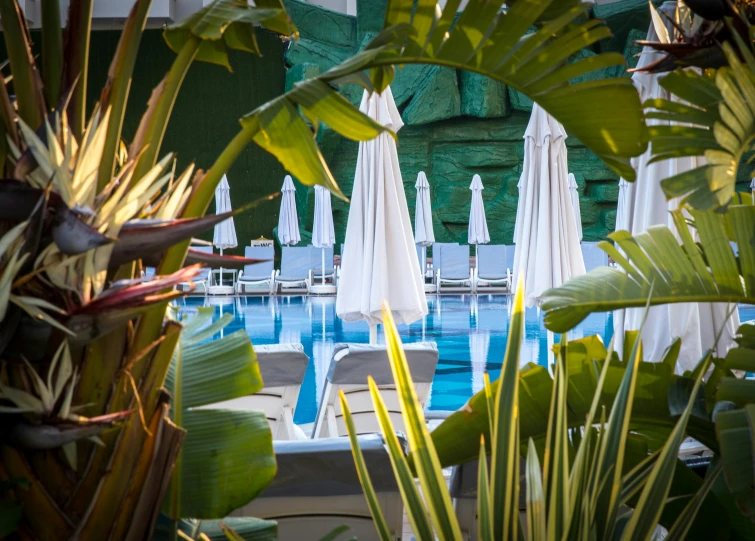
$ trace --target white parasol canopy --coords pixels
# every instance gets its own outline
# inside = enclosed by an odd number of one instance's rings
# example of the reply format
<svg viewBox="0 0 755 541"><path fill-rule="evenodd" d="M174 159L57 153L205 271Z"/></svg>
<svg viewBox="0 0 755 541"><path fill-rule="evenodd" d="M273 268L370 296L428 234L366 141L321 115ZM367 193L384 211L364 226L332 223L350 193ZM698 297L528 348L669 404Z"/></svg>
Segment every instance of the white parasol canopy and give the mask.
<svg viewBox="0 0 755 541"><path fill-rule="evenodd" d="M484 203L482 197L483 184L479 175L475 174L469 188L472 192L468 230L468 243L476 245L481 244L487 244L490 240L485 214Z"/></svg>
<svg viewBox="0 0 755 541"><path fill-rule="evenodd" d="M415 231L414 238L415 244L422 246L431 246L435 241L433 225L429 183L424 172L420 170L415 186L417 192L416 196L415 219Z"/></svg>
<svg viewBox="0 0 755 541"><path fill-rule="evenodd" d="M376 138L359 144L359 152L347 225L344 251L349 255L343 262L337 295L336 314L347 321L366 320L372 328L382 321L381 303L388 301L397 324L409 324L426 315L428 311L398 159L395 139L388 133L382 133ZM396 133L403 125L389 86L380 94L369 94L365 91L359 110Z"/></svg>
<svg viewBox="0 0 755 541"><path fill-rule="evenodd" d="M539 296L548 289L562 284L571 278L584 273L585 269L569 189L566 141L567 135L562 125L535 103L525 135L525 149L523 170L519 183L519 193L514 240L516 244L513 269L514 287L521 276L525 281L526 303L530 307L536 304Z"/></svg>
<svg viewBox="0 0 755 541"><path fill-rule="evenodd" d="M701 359L704 352L713 346L717 332L724 327L715 355L722 358L733 343L733 338L740 321L736 309L727 321L726 315L729 308L725 303L684 303L659 306L650 308L642 335L644 360L657 363L662 360L667 347L679 336L683 341L677 364L678 373L693 369ZM649 148L646 153L631 161L637 172L637 179L627 193L631 200L625 202L625 220L617 225L635 235L654 225L665 224L676 233L669 211L678 208L678 200L667 201L661 187L662 180L682 173L703 163L700 157L684 157L649 163L651 156ZM622 352L624 330L637 330L641 327L644 310L636 308L614 312L615 351ZM670 94L659 85L659 74L637 72L633 76L633 81L640 94L641 101L660 98L671 99ZM661 57L650 48L645 47L638 63L639 69ZM673 18L676 4L667 2L660 8ZM658 41L652 22L648 34L648 41ZM667 30L673 34L674 28L667 22ZM662 121L649 120L657 124Z"/></svg>
<svg viewBox="0 0 755 541"><path fill-rule="evenodd" d="M630 183L624 179L622 177L619 182L619 186L617 208L615 228L616 231L623 230L629 230L633 210L632 205L634 197L634 183Z"/></svg>
<svg viewBox="0 0 755 541"><path fill-rule="evenodd" d="M282 195L278 227L278 237L282 245L296 245L301 239L299 230L298 217L295 198L295 187L291 176L286 174L281 191Z"/></svg>
<svg viewBox="0 0 755 541"><path fill-rule="evenodd" d="M231 217L218 224L215 225L213 243L220 251L222 256L224 249L237 247L238 245L234 222L233 218ZM230 187L226 175L223 176L215 191L215 196L216 214L223 214L232 210L230 195ZM222 286L223 278L223 270L221 266L220 273L220 281Z"/></svg>
<svg viewBox="0 0 755 541"><path fill-rule="evenodd" d="M583 237L579 197L578 186L574 174L569 173L568 177L570 196L574 218L575 218L579 241L581 241Z"/></svg>
<svg viewBox="0 0 755 541"><path fill-rule="evenodd" d="M322 249L322 281L323 285L325 281L325 249L332 247L335 243L335 237L331 201L331 195L330 191L319 185L315 185L315 204L312 243L314 247Z"/></svg>

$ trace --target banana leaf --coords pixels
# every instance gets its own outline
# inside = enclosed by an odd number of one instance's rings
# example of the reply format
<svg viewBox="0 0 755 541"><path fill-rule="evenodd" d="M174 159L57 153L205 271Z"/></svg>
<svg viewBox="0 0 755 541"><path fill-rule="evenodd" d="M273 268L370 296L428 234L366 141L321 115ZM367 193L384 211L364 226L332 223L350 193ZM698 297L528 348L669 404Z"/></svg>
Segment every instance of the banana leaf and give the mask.
<svg viewBox="0 0 755 541"><path fill-rule="evenodd" d="M690 70L679 70L661 79L659 83L677 99L652 99L644 104L648 111L647 118L671 122L649 128L653 161L672 159L682 156L700 156L705 158L705 164L660 181L667 198L680 197L682 202L699 209L726 207L734 195L738 172L744 158L752 149L752 139L755 135L755 79L753 75L755 60L751 49L734 33L735 48L728 42L723 43L722 49L714 47L718 57L722 50L728 66L701 73ZM680 99L686 101L685 106L679 103Z"/></svg>
<svg viewBox="0 0 755 541"><path fill-rule="evenodd" d="M272 154L304 184L320 184L343 197L316 144L310 126L323 122L344 137L360 141L375 137L375 126L346 102L331 85L356 83L368 90L382 91L393 80L395 65L432 64L476 72L501 82L529 96L562 123L566 129L600 157L608 166L629 180L636 178L628 159L642 153L646 147L647 134L637 93L628 78L620 78L572 84L572 80L595 70L625 63L621 54L612 53L602 54L570 64L566 59L611 34L609 28L598 19L582 19L590 5L576 0L534 0L512 3L505 13L499 11L503 2L472 1L457 15L458 2L449 2L443 10L433 1L419 2L415 10L413 0L390 0L383 32L356 55L319 76L299 83L290 91L241 118L244 141L251 140ZM537 25L537 32L526 34L533 25ZM371 79L366 77L365 70L370 70Z"/></svg>
<svg viewBox="0 0 755 541"><path fill-rule="evenodd" d="M681 209L672 213L681 242L667 226L651 226L644 232L633 236L625 231L618 231L608 236L616 246L606 240L597 245L614 259L620 268L601 267L581 276L577 276L561 286L545 291L542 296L545 326L554 332L564 332L574 327L591 313L643 306L649 298L650 305L691 302L755 303L755 206L746 204L730 206L728 212L690 210L693 228L689 226ZM734 253L730 240L738 249L738 256ZM695 242L695 233L699 238L699 242Z"/></svg>
<svg viewBox="0 0 755 541"><path fill-rule="evenodd" d="M166 387L173 397L174 406L171 413L174 422L188 431L173 473L164 511L175 520L185 517L204 519L220 519L249 502L263 490L275 475L276 466L272 443L272 435L264 412L215 409L211 404L253 394L264 387L248 334L241 330L215 340L208 340L231 322L228 315L211 324L213 310L200 310L198 315L187 321L168 373Z"/></svg>

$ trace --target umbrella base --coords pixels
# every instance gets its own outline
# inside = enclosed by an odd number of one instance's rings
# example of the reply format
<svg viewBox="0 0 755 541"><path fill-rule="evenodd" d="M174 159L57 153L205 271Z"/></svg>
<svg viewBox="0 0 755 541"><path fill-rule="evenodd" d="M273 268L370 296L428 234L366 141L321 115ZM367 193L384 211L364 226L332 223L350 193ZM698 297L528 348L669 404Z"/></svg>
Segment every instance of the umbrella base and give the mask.
<svg viewBox="0 0 755 541"><path fill-rule="evenodd" d="M329 284L313 284L309 289L310 294L319 295L332 295L336 294L336 286Z"/></svg>
<svg viewBox="0 0 755 541"><path fill-rule="evenodd" d="M437 286L434 284L430 284L426 283L425 285L424 283L424 292L427 293L436 293L437 291Z"/></svg>
<svg viewBox="0 0 755 541"><path fill-rule="evenodd" d="M208 287L208 294L213 295L234 295L234 287L229 285L216 285Z"/></svg>

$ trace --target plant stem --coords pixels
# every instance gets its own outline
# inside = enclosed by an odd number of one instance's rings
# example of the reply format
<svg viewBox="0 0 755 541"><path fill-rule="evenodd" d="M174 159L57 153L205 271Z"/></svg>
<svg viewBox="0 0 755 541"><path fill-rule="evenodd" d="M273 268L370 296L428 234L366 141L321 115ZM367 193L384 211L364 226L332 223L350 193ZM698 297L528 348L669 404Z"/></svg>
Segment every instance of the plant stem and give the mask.
<svg viewBox="0 0 755 541"><path fill-rule="evenodd" d="M103 109L110 107L111 114L103 152L103 159L100 165L98 179L98 190L103 189L112 177L114 172L116 155L121 137L123 122L135 64L143 32L152 0L138 0L134 5L125 24L118 46L110 67L107 83L103 90L101 101Z"/></svg>
<svg viewBox="0 0 755 541"><path fill-rule="evenodd" d="M186 74L198 51L201 41L196 36L190 35L176 57L170 69L162 83L163 87L158 97L158 101L149 119L142 147L143 151L135 168L133 179L139 179L155 165L175 101ZM148 109L147 114L151 114Z"/></svg>
<svg viewBox="0 0 755 541"><path fill-rule="evenodd" d="M239 155L253 139L255 132L248 129L242 129L231 141L204 176L194 188L181 218L186 218L202 216L206 211L214 195L214 191L222 177L229 169ZM165 306L157 306L140 317L131 348L132 351L140 351L155 340L158 336L163 323L165 312ZM190 240L186 240L169 248L156 272L157 275L169 274L177 271L183 266Z"/></svg>
<svg viewBox="0 0 755 541"><path fill-rule="evenodd" d="M41 4L42 26L42 67L44 83L44 91L48 110L56 107L60 98L63 69L63 58L62 33L60 17L60 8L58 0L43 0Z"/></svg>
<svg viewBox="0 0 755 541"><path fill-rule="evenodd" d="M69 122L74 135L79 139L83 133L86 125L86 99L88 72L88 63L91 27L91 19L93 0L72 0L69 6L68 27L66 35L66 91L75 84L68 108Z"/></svg>
<svg viewBox="0 0 755 541"><path fill-rule="evenodd" d="M33 129L37 129L41 124L44 117L44 106L41 91L41 81L31 51L31 47L24 17L16 0L0 0L0 20L2 20L4 38L13 78L13 87L17 102L19 116Z"/></svg>

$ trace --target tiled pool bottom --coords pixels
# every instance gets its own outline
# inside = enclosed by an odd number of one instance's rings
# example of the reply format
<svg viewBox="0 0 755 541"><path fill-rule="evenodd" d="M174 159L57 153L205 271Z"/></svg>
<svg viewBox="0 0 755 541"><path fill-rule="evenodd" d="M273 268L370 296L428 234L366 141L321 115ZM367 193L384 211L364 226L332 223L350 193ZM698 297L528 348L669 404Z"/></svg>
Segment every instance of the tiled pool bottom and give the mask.
<svg viewBox="0 0 755 541"><path fill-rule="evenodd" d="M429 405L431 410L454 410L459 408L475 393L483 387L483 373L489 371L493 380L498 377L506 345L510 315L510 297L506 295L446 295L428 297L429 313L425 320L398 327L404 343L426 340L437 343L440 358L432 388ZM180 312L185 314L200 306L215 306L217 318L221 313L233 313L234 319L225 332L245 329L254 344L301 343L310 360L295 414L295 423L313 423L335 342L369 342L369 328L365 322L346 323L335 316L335 297L278 296L274 297L244 297L189 297L179 303ZM547 364L547 340L541 312L533 308L526 311L525 339L521 361ZM573 338L598 334L608 341L612 334L611 314L593 314L571 333ZM383 344L384 339L381 332L377 340Z"/></svg>

